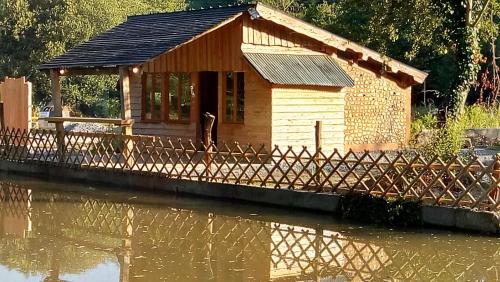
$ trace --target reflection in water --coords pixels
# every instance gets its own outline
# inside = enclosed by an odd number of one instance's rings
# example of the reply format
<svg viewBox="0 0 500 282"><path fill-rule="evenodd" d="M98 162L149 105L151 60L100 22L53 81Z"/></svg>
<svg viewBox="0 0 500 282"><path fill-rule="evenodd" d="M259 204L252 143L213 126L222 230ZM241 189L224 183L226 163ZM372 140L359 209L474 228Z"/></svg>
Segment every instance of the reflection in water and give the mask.
<svg viewBox="0 0 500 282"><path fill-rule="evenodd" d="M362 281L386 279L417 280L480 280L497 281L500 262L500 241L495 238L470 237L449 234L439 235L405 233L366 228L363 233L329 229L328 225L293 226L293 218L288 218L287 224L271 219L254 220L221 212L215 213L209 206L190 209L162 205L144 204L133 201L72 193L55 192L3 182L0 187L0 278L14 271L25 279L37 277L44 281L158 281L324 281Z"/></svg>

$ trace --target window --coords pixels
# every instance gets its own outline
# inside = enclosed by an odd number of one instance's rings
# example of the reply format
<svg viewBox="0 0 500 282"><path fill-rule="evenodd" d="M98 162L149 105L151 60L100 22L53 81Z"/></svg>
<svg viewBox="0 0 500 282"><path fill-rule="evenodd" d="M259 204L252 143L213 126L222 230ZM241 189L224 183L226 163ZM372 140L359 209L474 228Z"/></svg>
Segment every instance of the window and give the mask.
<svg viewBox="0 0 500 282"><path fill-rule="evenodd" d="M162 95L162 83L163 79L161 74L145 74L143 77L143 111L142 115L144 120L153 121L161 121L162 119L163 98Z"/></svg>
<svg viewBox="0 0 500 282"><path fill-rule="evenodd" d="M225 74L225 82L224 117L224 121L231 123L244 123L244 72L229 72Z"/></svg>
<svg viewBox="0 0 500 282"><path fill-rule="evenodd" d="M168 120L173 121L190 121L190 111L191 89L191 82L190 75L185 73L179 74L175 74L171 73L169 77L169 81L168 116Z"/></svg>
<svg viewBox="0 0 500 282"><path fill-rule="evenodd" d="M190 120L191 80L189 74L185 73L176 74L156 73L143 74L143 96L142 119L145 121L157 122L166 121L180 121L185 122Z"/></svg>

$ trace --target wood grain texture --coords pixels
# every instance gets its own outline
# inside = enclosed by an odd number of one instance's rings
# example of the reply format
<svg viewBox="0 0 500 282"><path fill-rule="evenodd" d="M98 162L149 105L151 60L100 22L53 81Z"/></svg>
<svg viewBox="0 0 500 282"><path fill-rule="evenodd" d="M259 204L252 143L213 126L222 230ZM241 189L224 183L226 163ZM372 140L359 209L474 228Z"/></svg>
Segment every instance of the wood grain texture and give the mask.
<svg viewBox="0 0 500 282"><path fill-rule="evenodd" d="M322 137L323 151L329 153L336 149L343 153L344 143L344 94L341 89L330 87L319 87L306 89L279 87L275 87L272 91L272 143L281 147L288 146L293 146L296 150L300 150L302 146L306 146L312 150L316 147L315 136L315 129L316 121L322 121Z"/></svg>
<svg viewBox="0 0 500 282"><path fill-rule="evenodd" d="M188 72L211 71L243 71L243 61L241 47L243 36L242 19L239 18L224 26L200 37L195 40L167 53L148 63L143 65L144 72Z"/></svg>
<svg viewBox="0 0 500 282"><path fill-rule="evenodd" d="M4 119L5 127L10 128L14 128L23 130L27 130L31 128L32 104L32 87L31 83L26 81L24 77L16 79L12 78L5 78L4 82L0 82L0 101L4 101Z"/></svg>

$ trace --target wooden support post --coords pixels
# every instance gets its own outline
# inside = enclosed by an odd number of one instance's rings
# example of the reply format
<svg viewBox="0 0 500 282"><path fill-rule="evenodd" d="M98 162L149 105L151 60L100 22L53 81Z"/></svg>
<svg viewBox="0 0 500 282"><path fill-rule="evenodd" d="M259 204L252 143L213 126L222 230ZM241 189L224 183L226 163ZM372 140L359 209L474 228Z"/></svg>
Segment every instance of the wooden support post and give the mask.
<svg viewBox="0 0 500 282"><path fill-rule="evenodd" d="M5 128L5 119L4 110L4 106L3 102L0 101L0 129L4 130Z"/></svg>
<svg viewBox="0 0 500 282"><path fill-rule="evenodd" d="M119 67L120 83L120 90L121 112L121 116L122 120L129 120L132 118L131 109L130 79L128 67L126 66ZM123 156L126 161L126 166L130 168L134 165L133 156L131 156L133 148L133 140L126 137L132 135L132 124L129 125L125 125L122 127L123 149Z"/></svg>
<svg viewBox="0 0 500 282"><path fill-rule="evenodd" d="M205 150L205 161L207 168L206 166L207 182L210 176L211 158L212 146L211 148L212 140L212 131L215 120L215 116L211 114L207 112L203 114L204 122L204 126L203 139Z"/></svg>
<svg viewBox="0 0 500 282"><path fill-rule="evenodd" d="M492 198L496 201L498 201L500 198L500 153L497 153L497 154L494 161L495 161L495 165L493 167L493 176L496 178L497 182L493 182L492 184L493 186L490 193L491 198Z"/></svg>
<svg viewBox="0 0 500 282"><path fill-rule="evenodd" d="M322 149L323 144L322 143L322 121L316 121L315 130L315 140L316 158L315 156L316 171L318 171L321 166L320 158L319 155ZM321 183L321 174L317 174L317 178L316 180L318 184ZM315 188L319 189L322 187L317 187Z"/></svg>
<svg viewBox="0 0 500 282"><path fill-rule="evenodd" d="M54 117L62 117L62 98L60 86L59 72L55 69L51 69L50 72L52 91L52 101L54 108ZM59 161L63 161L64 159L65 146L64 141L65 143L64 130L64 126L63 122L56 122L57 149Z"/></svg>
<svg viewBox="0 0 500 282"><path fill-rule="evenodd" d="M132 119L131 106L130 80L128 67L123 66L119 68L120 82L120 90L121 112L121 116L122 120L128 120ZM124 126L121 132L125 135L132 135L132 126Z"/></svg>

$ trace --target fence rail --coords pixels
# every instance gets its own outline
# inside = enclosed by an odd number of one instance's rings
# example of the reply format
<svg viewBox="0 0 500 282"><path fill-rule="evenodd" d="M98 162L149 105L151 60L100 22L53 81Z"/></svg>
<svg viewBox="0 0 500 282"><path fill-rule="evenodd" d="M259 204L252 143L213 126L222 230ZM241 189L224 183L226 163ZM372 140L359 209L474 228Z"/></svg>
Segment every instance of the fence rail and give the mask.
<svg viewBox="0 0 500 282"><path fill-rule="evenodd" d="M463 162L457 155L449 161L444 161L437 157L427 159L413 152L399 152L355 153L350 151L343 155L336 151L328 155L321 151L304 147L297 150L291 147L281 148L277 146L271 149L262 146L243 145L236 143L211 144L207 146L194 144L191 140L174 140L167 138L148 136L129 136L100 133L88 133L68 132L58 136L56 131L40 130L23 131L19 130L0 130L0 159L17 162L32 162L46 165L85 169L102 169L161 176L166 178L185 179L198 181L239 184L266 188L306 190L310 191L340 193L359 192L385 197L420 200L429 205L441 205L455 207L467 207L487 210L498 211L500 204L500 156L488 165L484 164L475 157Z"/></svg>

